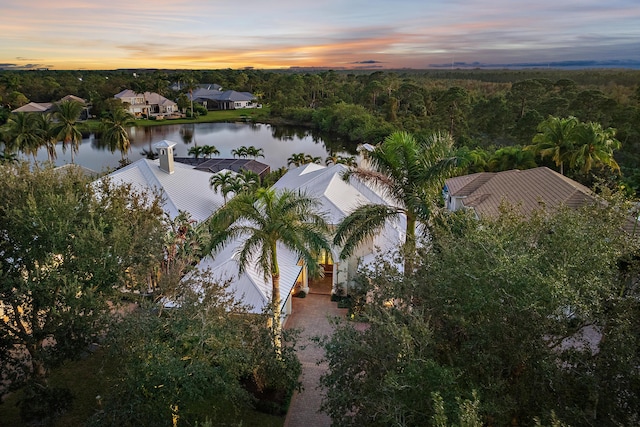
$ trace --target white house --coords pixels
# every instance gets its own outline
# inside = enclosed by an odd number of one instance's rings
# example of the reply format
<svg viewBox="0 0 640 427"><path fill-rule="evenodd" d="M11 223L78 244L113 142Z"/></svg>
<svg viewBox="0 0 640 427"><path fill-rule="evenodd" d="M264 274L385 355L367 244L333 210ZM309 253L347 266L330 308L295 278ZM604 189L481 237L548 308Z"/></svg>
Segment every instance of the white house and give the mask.
<svg viewBox="0 0 640 427"><path fill-rule="evenodd" d="M163 208L173 220L181 211L188 212L195 221L201 222L207 219L225 203L222 195L210 188L209 182L212 172L197 169L190 165L174 162L173 148L177 143L165 140L154 144L160 156L157 160L141 159L110 174L109 178L116 184L121 183L131 184L135 189L155 191L163 197ZM211 271L214 277L223 281L229 281L236 298L253 307L252 312L259 313L271 300L271 281L264 279L264 274L254 266L250 266L243 274L239 274L236 250L241 242L230 242L222 252L203 258L196 268L202 271ZM281 310L285 318L291 311L291 291L297 283L302 283L305 278L302 265L294 254L282 247L278 249L279 263L281 271L280 281L282 300Z"/></svg>
<svg viewBox="0 0 640 427"><path fill-rule="evenodd" d="M310 196L316 197L320 203L320 210L324 212L332 229L336 227L343 219L359 206L367 204L390 204L382 194L353 177L347 183L342 176L349 168L341 164L335 164L328 167L316 164L306 164L289 171L273 186L277 189L285 189L298 190ZM322 254L319 261L325 268L325 273L332 275L332 293L338 293L343 292L348 294L358 268L374 261L378 254L395 250L405 241L406 218L402 214L398 221L387 221L382 232L372 239L361 244L354 255L346 260L339 260L340 248L334 247L330 254Z"/></svg>

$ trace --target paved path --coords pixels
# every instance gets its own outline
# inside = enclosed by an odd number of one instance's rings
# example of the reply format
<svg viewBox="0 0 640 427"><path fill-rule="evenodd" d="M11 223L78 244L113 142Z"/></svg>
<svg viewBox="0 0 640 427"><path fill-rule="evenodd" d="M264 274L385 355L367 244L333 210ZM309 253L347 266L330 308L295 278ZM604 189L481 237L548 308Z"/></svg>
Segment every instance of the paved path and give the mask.
<svg viewBox="0 0 640 427"><path fill-rule="evenodd" d="M286 324L286 328L297 328L302 329L299 342L300 345L306 345L306 349L298 351L298 356L302 364L302 376L301 380L304 387L302 393L294 392L287 416L283 427L327 427L331 425L331 420L328 415L319 412L320 407L324 392L318 388L320 376L327 370L326 362L320 365L316 364L323 356L323 350L317 347L309 338L315 336L331 335L333 329L328 320L329 317L346 316L347 309L337 309L337 302L330 302L330 295L311 293L305 298L292 298L293 312Z"/></svg>

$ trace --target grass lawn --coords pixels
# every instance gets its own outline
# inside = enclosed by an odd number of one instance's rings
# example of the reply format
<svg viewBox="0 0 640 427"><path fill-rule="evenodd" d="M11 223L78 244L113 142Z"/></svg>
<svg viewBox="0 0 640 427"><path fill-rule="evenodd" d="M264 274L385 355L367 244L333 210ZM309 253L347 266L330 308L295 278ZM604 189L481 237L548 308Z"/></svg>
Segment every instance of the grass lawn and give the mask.
<svg viewBox="0 0 640 427"><path fill-rule="evenodd" d="M264 107L260 109L245 109L217 111L209 111L206 115L193 119L189 118L165 120L154 120L136 119L133 123L134 126L158 126L176 124L207 123L222 122L245 121L250 121L255 122L266 121L270 113L269 107ZM101 123L99 120L88 120L80 124L82 132L95 132L99 131Z"/></svg>
<svg viewBox="0 0 640 427"><path fill-rule="evenodd" d="M53 371L50 377L50 386L70 388L75 398L71 410L58 419L55 427L82 426L85 422L97 409L96 395L105 395L109 387L108 374L119 368L106 358L104 350L100 350L81 360L67 363L61 367ZM223 425L241 425L245 427L282 427L284 423L284 417L265 414L257 411L247 410L238 415L230 411L225 413L217 412L214 424L221 425L220 416L227 416L230 418ZM0 406L0 426L22 426L18 408L16 404L22 395L19 391L10 395ZM202 422L207 417L214 419L213 414L209 415L204 405L197 405L202 408L201 412Z"/></svg>

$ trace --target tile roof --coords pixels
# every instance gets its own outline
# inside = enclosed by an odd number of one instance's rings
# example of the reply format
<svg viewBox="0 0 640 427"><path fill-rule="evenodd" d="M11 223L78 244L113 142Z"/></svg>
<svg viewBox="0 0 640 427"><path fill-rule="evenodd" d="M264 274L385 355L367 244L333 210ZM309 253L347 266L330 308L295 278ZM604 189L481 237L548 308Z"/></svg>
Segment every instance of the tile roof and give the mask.
<svg viewBox="0 0 640 427"><path fill-rule="evenodd" d="M446 181L446 189L452 197L461 198L464 206L469 208L473 208L479 216L494 216L498 214L501 203L505 201L519 208L523 214L527 215L543 206L554 207L561 205L566 205L570 207L579 207L595 200L592 193L588 188L546 167L539 167L534 169L522 170L513 170L494 173L484 172L452 178Z"/></svg>
<svg viewBox="0 0 640 427"><path fill-rule="evenodd" d="M242 159L234 158L232 159L216 158L205 159L201 158L196 159L192 157L175 157L174 161L190 165L196 167L194 169L215 173L227 170L238 172L242 170L246 170L254 172L263 178L270 172L270 166L264 163L251 159Z"/></svg>

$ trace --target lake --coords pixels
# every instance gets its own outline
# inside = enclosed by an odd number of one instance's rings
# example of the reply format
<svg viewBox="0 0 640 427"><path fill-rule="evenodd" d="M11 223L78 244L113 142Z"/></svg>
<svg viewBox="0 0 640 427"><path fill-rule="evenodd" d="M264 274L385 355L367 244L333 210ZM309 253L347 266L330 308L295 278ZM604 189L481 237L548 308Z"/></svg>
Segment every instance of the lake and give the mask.
<svg viewBox="0 0 640 427"><path fill-rule="evenodd" d="M355 155L355 144L348 147L337 139L326 136L321 136L307 129L287 126L275 126L257 123L198 123L194 124L168 125L145 127L131 127L128 132L130 136L132 147L127 157L132 162L144 157L143 150L152 150L153 144L166 139L176 143L174 150L176 157L189 157L188 150L195 145L214 145L220 152L219 157L232 158L231 150L243 146L253 146L263 149L265 157L256 159L269 165L272 170L287 165L287 160L292 154L301 152L324 159L330 154ZM75 163L99 172L118 168L121 155L119 151L112 153L100 144L99 140L92 134L88 138L84 138L75 157ZM56 166L60 166L71 162L71 150L67 149L66 153L62 153L62 146L59 142L56 148L57 154ZM37 161L47 161L46 150L42 147L36 157Z"/></svg>

